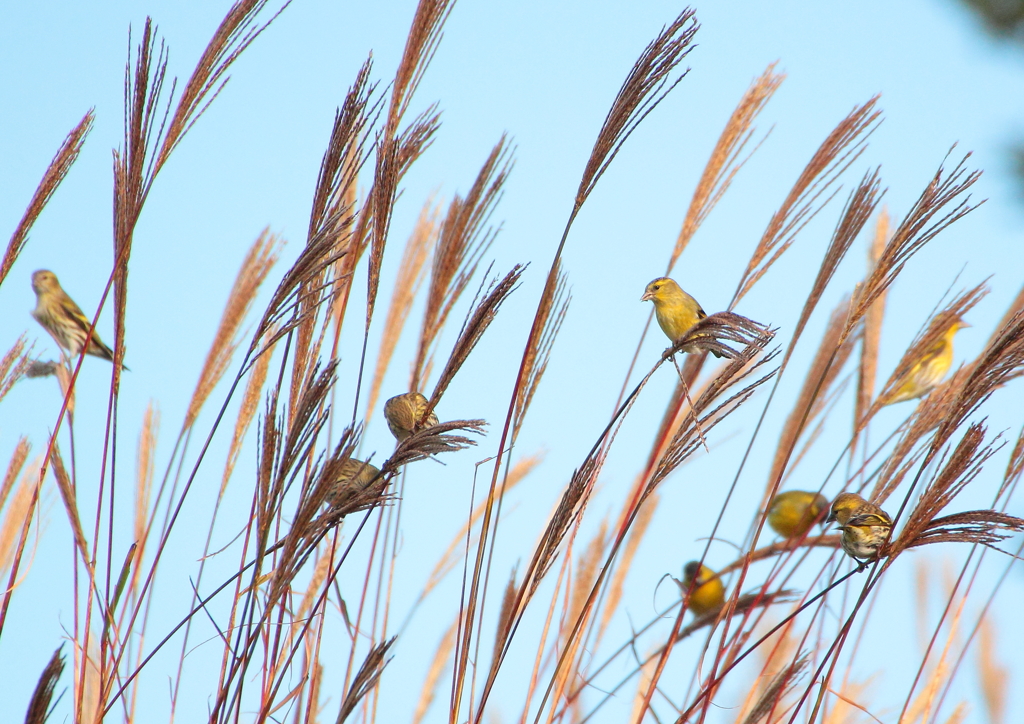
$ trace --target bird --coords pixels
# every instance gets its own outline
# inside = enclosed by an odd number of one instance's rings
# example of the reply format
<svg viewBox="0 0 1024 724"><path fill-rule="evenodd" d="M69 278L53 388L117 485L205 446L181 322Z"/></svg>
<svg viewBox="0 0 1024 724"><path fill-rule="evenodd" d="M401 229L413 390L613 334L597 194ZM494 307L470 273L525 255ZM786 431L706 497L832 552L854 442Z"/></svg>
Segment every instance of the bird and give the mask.
<svg viewBox="0 0 1024 724"><path fill-rule="evenodd" d="M958 330L971 326L958 318L950 326L925 352L922 356L903 377L895 388L884 398L883 405L889 405L923 396L933 389L951 368L953 359L953 338Z"/></svg>
<svg viewBox="0 0 1024 724"><path fill-rule="evenodd" d="M325 497L326 502L332 507L341 507L353 504L374 482L380 478L381 472L377 467L365 461L354 458L345 458L338 463L336 480L331 485Z"/></svg>
<svg viewBox="0 0 1024 724"><path fill-rule="evenodd" d="M804 536L814 523L819 521L829 506L829 501L822 494L796 490L791 490L776 494L769 505L767 519L772 529L787 540Z"/></svg>
<svg viewBox="0 0 1024 724"><path fill-rule="evenodd" d="M81 354L88 333L92 325L90 320L62 288L56 276L52 271L41 269L31 274L32 286L37 298L36 308L30 312L34 318L72 358ZM114 357L113 351L101 339L94 329L85 352L112 362Z"/></svg>
<svg viewBox="0 0 1024 724"><path fill-rule="evenodd" d="M427 408L428 402L427 398L420 393L415 391L394 396L387 400L384 406L384 415L390 430L400 444L418 430L438 424L438 417L432 412L423 420L423 415Z"/></svg>
<svg viewBox="0 0 1024 724"><path fill-rule="evenodd" d="M724 604L724 587L721 580L714 571L696 561L691 561L684 566L681 588L684 593L689 590L695 579L696 584L691 593L687 606L696 616L701 617L720 610Z"/></svg>
<svg viewBox="0 0 1024 724"><path fill-rule="evenodd" d="M650 282L646 287L640 301L651 301L654 305L657 320L662 330L674 345L684 338L687 332L707 316L698 302L681 288L672 278L660 277ZM682 348L682 352L691 353L702 351L697 344L690 344ZM716 357L723 356L712 350Z"/></svg>
<svg viewBox="0 0 1024 724"><path fill-rule="evenodd" d="M856 494L843 492L833 502L826 522L836 522L842 531L840 542L843 549L850 557L860 560L869 560L877 557L882 546L889 538L893 525L891 517L879 507Z"/></svg>

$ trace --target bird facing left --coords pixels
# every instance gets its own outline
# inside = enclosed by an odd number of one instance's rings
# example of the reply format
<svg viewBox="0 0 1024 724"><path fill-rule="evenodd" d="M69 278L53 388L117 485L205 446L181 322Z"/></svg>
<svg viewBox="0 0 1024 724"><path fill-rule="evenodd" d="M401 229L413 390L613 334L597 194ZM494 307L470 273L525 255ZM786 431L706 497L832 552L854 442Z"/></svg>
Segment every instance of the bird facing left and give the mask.
<svg viewBox="0 0 1024 724"><path fill-rule="evenodd" d="M41 269L32 273L32 286L37 298L37 304L31 313L36 320L72 358L80 354L92 325L89 319L62 288L56 276L52 271ZM86 354L113 361L113 352L100 338L94 329L85 350Z"/></svg>

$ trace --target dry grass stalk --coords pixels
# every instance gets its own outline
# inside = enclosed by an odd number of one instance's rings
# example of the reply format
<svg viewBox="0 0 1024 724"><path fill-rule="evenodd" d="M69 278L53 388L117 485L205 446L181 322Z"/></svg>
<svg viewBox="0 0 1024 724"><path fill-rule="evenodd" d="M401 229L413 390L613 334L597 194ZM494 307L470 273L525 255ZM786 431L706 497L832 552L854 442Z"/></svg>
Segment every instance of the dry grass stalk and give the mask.
<svg viewBox="0 0 1024 724"><path fill-rule="evenodd" d="M503 647L509 637L514 620L516 596L518 589L516 582L517 569L513 567L503 594L496 627L495 640L491 661L491 675L493 676L501 662Z"/></svg>
<svg viewBox="0 0 1024 724"><path fill-rule="evenodd" d="M393 473L403 466L439 454L461 450L476 444L476 440L462 435L455 435L449 433L459 430L480 435L484 433L485 420L457 420L441 422L436 425L417 431L404 440L381 468L384 473Z"/></svg>
<svg viewBox="0 0 1024 724"><path fill-rule="evenodd" d="M344 698L336 720L338 724L343 723L354 710L362 698L373 688L390 659L386 658L388 650L395 641L394 637L373 647L367 655L352 682Z"/></svg>
<svg viewBox="0 0 1024 724"><path fill-rule="evenodd" d="M476 506L468 520L455 535L449 545L439 559L431 573L417 600L422 601L441 581L453 568L461 556L461 549L465 546L465 542L470 531L484 513L487 504L485 500ZM504 494L508 493L532 471L543 459L543 453L536 453L521 459L514 464L505 481Z"/></svg>
<svg viewBox="0 0 1024 724"><path fill-rule="evenodd" d="M935 436L937 446L945 443L960 424L970 415L999 387L1020 376L1024 370L1024 313L1020 313L1004 326L994 340L972 365L962 385L957 390L955 401L948 414L941 422Z"/></svg>
<svg viewBox="0 0 1024 724"><path fill-rule="evenodd" d="M630 715L627 721L632 722L643 721L647 708L646 697L646 693L653 680L653 676L657 665L657 660L656 653L652 653L647 656L643 664L640 668L640 674L636 690Z"/></svg>
<svg viewBox="0 0 1024 724"><path fill-rule="evenodd" d="M65 666L65 660L59 647L53 654L41 675L31 698L25 718L25 724L45 724L51 712L51 702L56 686Z"/></svg>
<svg viewBox="0 0 1024 724"><path fill-rule="evenodd" d="M52 159L10 240L0 264L0 283L1 285L27 242L29 231L44 208L49 201L77 158L92 127L94 119L93 110L90 109L69 133Z"/></svg>
<svg viewBox="0 0 1024 724"><path fill-rule="evenodd" d="M624 587L624 582L641 543L649 527L651 521L660 501L660 496L655 492L646 500L644 505L640 507L634 520L619 561L615 569L601 613L601 618L595 641L595 647L601 640L621 600Z"/></svg>
<svg viewBox="0 0 1024 724"><path fill-rule="evenodd" d="M135 493L135 513L133 539L139 547L136 560L142 561L148 539L148 520L154 471L156 442L159 425L159 412L155 411L152 402L146 408L139 437L137 460L137 479ZM134 570L135 581L137 582L142 570L141 566L136 566Z"/></svg>
<svg viewBox="0 0 1024 724"><path fill-rule="evenodd" d="M736 174L749 157L737 160L754 132L753 123L785 78L785 74L774 72L776 63L772 63L744 94L728 121L713 150L696 188L668 264L666 274L669 273L699 227L729 187Z"/></svg>
<svg viewBox="0 0 1024 724"><path fill-rule="evenodd" d="M904 382L914 367L918 365L928 356L932 354L952 325L962 319L988 292L986 285L982 284L959 295L944 309L934 316L923 333L919 334L904 354L876 401L878 406L884 405ZM870 417L876 410L872 409Z"/></svg>
<svg viewBox="0 0 1024 724"><path fill-rule="evenodd" d="M163 113L163 88L167 67L167 50L161 40L157 53L157 41L151 18L147 18L141 43L136 49L134 74L129 59L125 73L125 146L114 151L114 292L115 392L118 386L124 351L124 319L127 296L127 266L130 255L134 230L153 182L173 151L227 82L225 74L229 67L275 17L277 13L261 26L257 24L257 17L266 5L266 0L239 0L231 8L209 42L179 98L174 113L170 115L171 98L167 99Z"/></svg>
<svg viewBox="0 0 1024 724"><path fill-rule="evenodd" d="M783 698L795 687L801 677L809 662L808 654L803 654L794 661L781 669L767 686L749 713L743 720L743 724L758 724L773 712L779 709Z"/></svg>
<svg viewBox="0 0 1024 724"><path fill-rule="evenodd" d="M254 301L259 288L276 262L282 242L279 237L264 229L245 256L227 300L215 337L207 355L184 419L183 430L191 427L208 397L223 376L239 343L238 332Z"/></svg>
<svg viewBox="0 0 1024 724"><path fill-rule="evenodd" d="M0 484L0 510L2 510L24 464L31 447L26 437L20 437L13 451L6 471L3 480Z"/></svg>
<svg viewBox="0 0 1024 724"><path fill-rule="evenodd" d="M368 327L375 307L385 246L389 235L391 219L398 192L398 187L405 173L411 165L429 146L434 135L440 126L440 115L433 106L420 115L401 136L378 138L375 174L368 201L371 210L373 223L370 235L370 249L368 271L367 306L366 326Z"/></svg>
<svg viewBox="0 0 1024 724"><path fill-rule="evenodd" d="M437 233L439 210L431 198L424 204L413 230L406 244L393 287L392 296L385 323L367 404L366 423L375 410L382 382L423 279L422 272Z"/></svg>
<svg viewBox="0 0 1024 724"><path fill-rule="evenodd" d="M696 632L717 622L721 616L733 617L739 614L745 614L753 610L766 607L778 603L792 602L797 594L794 590L781 589L773 592L753 592L740 595L732 609L726 608L718 611L714 611L698 617L688 625L680 629L674 641L678 642L692 635ZM724 575L724 571L720 571L719 576Z"/></svg>
<svg viewBox="0 0 1024 724"><path fill-rule="evenodd" d="M353 209L352 197L359 171L368 158L367 132L379 115L382 98L373 99L378 84L369 82L372 61L368 58L358 72L355 81L348 91L341 107L337 109L327 149L322 160L313 200L307 239L323 233L334 234L339 242L351 226Z"/></svg>
<svg viewBox="0 0 1024 724"><path fill-rule="evenodd" d="M873 172L865 174L855 190L851 193L832 238L793 333L792 341L786 351L782 365L786 365L813 312L816 308L825 290L831 281L839 265L858 236L879 202L882 194L877 168ZM844 343L852 328L848 325L837 342Z"/></svg>
<svg viewBox="0 0 1024 724"><path fill-rule="evenodd" d="M762 324L736 313L726 311L712 314L702 319L671 347L664 351L663 360L679 352L695 348L708 352L713 352L726 359L734 360L745 356L748 348L754 348L754 353L764 348L774 335L774 331ZM743 345L743 350L737 350L724 343L728 341Z"/></svg>
<svg viewBox="0 0 1024 724"><path fill-rule="evenodd" d="M578 211L630 135L651 111L669 94L689 71L684 71L674 78L670 77L692 48L691 43L698 29L693 10L687 8L652 41L648 45L635 63L619 90L605 119L585 168L575 199L574 209Z"/></svg>
<svg viewBox="0 0 1024 724"><path fill-rule="evenodd" d="M579 618L593 586L599 562L602 557L607 546L607 521L605 518L601 524L596 534L585 548L577 563L570 602L564 620L568 622L574 622Z"/></svg>
<svg viewBox="0 0 1024 724"><path fill-rule="evenodd" d="M773 336L768 332L753 343L748 345L737 358L733 359L694 402L692 413L676 431L661 456L648 482L644 494L645 498L673 471L692 454L701 448L701 429L706 434L747 400L757 388L773 376L775 372L770 372L742 389L714 408L710 408L726 390L739 383L773 359L775 355L767 355L750 365L754 358Z"/></svg>
<svg viewBox="0 0 1024 724"><path fill-rule="evenodd" d="M765 497L762 501L762 508L778 485L800 437L823 407L828 393L852 351L855 339L851 337L843 338L850 302L849 297L842 299L832 314L793 408L784 424L766 485Z"/></svg>
<svg viewBox="0 0 1024 724"><path fill-rule="evenodd" d="M944 166L940 166L930 183L896 229L881 255L876 266L862 287L862 294L858 296L851 319L851 324L859 321L879 296L895 279L911 256L944 229L980 205L970 205L970 195L960 198L980 177L980 171L967 172L964 166L969 155L963 158L952 171L946 174ZM944 211L949 204L954 204L950 210Z"/></svg>
<svg viewBox="0 0 1024 724"><path fill-rule="evenodd" d="M540 539L523 582L522 591L527 591L526 596L520 595L521 601L518 606L517 617L521 616L524 609L553 563L560 545L569 529L582 515L588 501L598 474L599 462L592 457L588 457L580 468L575 471Z"/></svg>
<svg viewBox="0 0 1024 724"><path fill-rule="evenodd" d="M422 417L426 418L436 405L459 370L496 316L502 304L517 287L520 278L525 268L516 264L502 279L493 279L477 304L464 323L447 362L441 373L430 397L430 402Z"/></svg>
<svg viewBox="0 0 1024 724"><path fill-rule="evenodd" d="M522 393L516 396L511 438L514 445L530 405L546 369L554 343L566 315L572 297L567 288L567 274L561 271L561 263L559 259L556 263L556 272L557 282L553 285L546 285L535 318L541 332L531 336L524 355L522 377Z"/></svg>
<svg viewBox="0 0 1024 724"><path fill-rule="evenodd" d="M831 197L827 197L821 204L816 206L819 199L834 185L838 178L863 152L867 139L880 122L881 111L875 109L877 96L850 112L829 135L814 154L790 191L779 210L774 214L752 255L737 287L730 309L749 291L779 257L790 247L799 231L809 222Z"/></svg>
<svg viewBox="0 0 1024 724"><path fill-rule="evenodd" d="M54 442L52 453L53 471L61 497L72 531L76 546L84 564L89 568L91 559L88 545L80 519L75 488L67 472L58 445Z"/></svg>
<svg viewBox="0 0 1024 724"><path fill-rule="evenodd" d="M2 400L18 380L29 372L35 361L30 359L31 347L26 350L26 338L23 333L0 361L0 400Z"/></svg>
<svg viewBox="0 0 1024 724"><path fill-rule="evenodd" d="M999 323L995 327L993 332L986 345L989 346L993 343L1000 332L1012 319L1019 315L1024 308L1024 289L1023 287L1011 304L1007 309Z"/></svg>
<svg viewBox="0 0 1024 724"><path fill-rule="evenodd" d="M412 718L412 724L421 724L435 697L438 683L454 648L457 621L450 626L442 637L427 672L418 702Z"/></svg>
<svg viewBox="0 0 1024 724"><path fill-rule="evenodd" d="M6 507L6 513L0 528L0 575L6 574L17 552L18 538L22 536L22 530L31 524L31 515L37 487L39 483L39 468L37 464L32 464L25 471L16 487L9 503Z"/></svg>
<svg viewBox="0 0 1024 724"><path fill-rule="evenodd" d="M222 477L218 498L222 498L241 451L243 441L258 408L259 399L267 376L271 355L266 354L259 357L252 369L243 395L235 425Z"/></svg>
<svg viewBox="0 0 1024 724"><path fill-rule="evenodd" d="M414 94L441 40L443 27L453 7L451 0L420 0L409 31L402 57L396 72L388 115L388 130L393 134L407 110L409 102Z"/></svg>
<svg viewBox="0 0 1024 724"><path fill-rule="evenodd" d="M512 166L511 151L504 135L492 150L464 199L457 195L452 199L442 224L433 260L424 316L412 376L411 389L420 389L424 380L424 370L429 362L431 350L453 307L465 289L476 270L483 255L495 237L497 230L487 225L500 196Z"/></svg>
<svg viewBox="0 0 1024 724"><path fill-rule="evenodd" d="M858 369L858 385L854 420L858 429L874 397L874 387L876 382L882 323L884 318L887 292L883 290L865 312L862 335L861 359ZM877 267L883 251L889 240L890 216L884 207L877 217L874 235L869 250L869 275Z"/></svg>
<svg viewBox="0 0 1024 724"><path fill-rule="evenodd" d="M1004 724L1006 717L1010 673L1010 669L997 658L997 635L991 619L991 613L986 613L980 622L978 654L977 659L978 676L989 721L993 724Z"/></svg>
<svg viewBox="0 0 1024 724"><path fill-rule="evenodd" d="M1003 498L1007 490L1016 485L1024 471L1024 428L1022 428L1010 456L1006 470L997 496L997 500ZM0 505L2 505L2 498L0 498Z"/></svg>

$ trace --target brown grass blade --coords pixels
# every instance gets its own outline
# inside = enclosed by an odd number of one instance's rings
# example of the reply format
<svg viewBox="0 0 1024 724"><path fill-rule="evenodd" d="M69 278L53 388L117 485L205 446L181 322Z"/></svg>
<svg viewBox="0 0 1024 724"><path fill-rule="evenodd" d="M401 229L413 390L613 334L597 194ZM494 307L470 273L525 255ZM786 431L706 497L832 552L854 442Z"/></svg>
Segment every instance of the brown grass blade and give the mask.
<svg viewBox="0 0 1024 724"><path fill-rule="evenodd" d="M464 323L444 368L440 374L423 417L428 416L444 393L497 314L502 304L517 287L520 277L526 268L520 265L516 265L501 279L492 280L480 301Z"/></svg>
<svg viewBox="0 0 1024 724"><path fill-rule="evenodd" d="M23 333L14 344L0 360L0 400L2 400L18 380L24 375L28 374L36 361L30 359L31 347L27 345L26 337Z"/></svg>
<svg viewBox="0 0 1024 724"><path fill-rule="evenodd" d="M858 369L858 385L854 418L856 430L861 428L860 423L870 406L873 399L876 380L882 323L884 319L887 292L883 290L865 312L862 335L861 360ZM877 216L875 231L869 250L869 276L877 266L883 251L889 240L890 216L884 207Z"/></svg>
<svg viewBox="0 0 1024 724"><path fill-rule="evenodd" d="M851 337L842 339L850 306L850 299L846 296L834 309L796 401L782 429L767 483L765 497L762 501L762 509L777 486L790 462L792 454L800 437L822 410L831 388L852 352L855 339Z"/></svg>
<svg viewBox="0 0 1024 724"><path fill-rule="evenodd" d="M687 8L654 39L649 43L636 62L620 88L599 132L584 171L575 199L574 208L578 211L630 135L651 111L670 93L689 70L672 77L678 66L692 49L692 41L698 29L693 10Z"/></svg>
<svg viewBox="0 0 1024 724"><path fill-rule="evenodd" d="M280 237L264 229L245 256L227 300L216 334L207 355L184 419L183 430L192 426L205 402L223 376L239 343L238 333L251 308L260 287L277 260L282 243Z"/></svg>
<svg viewBox="0 0 1024 724"><path fill-rule="evenodd" d="M785 78L785 74L774 72L776 63L772 63L744 94L728 121L713 150L692 198L667 266L667 276L697 230L727 190L736 174L750 157L739 160L740 155L754 133L753 123Z"/></svg>
<svg viewBox="0 0 1024 724"><path fill-rule="evenodd" d="M863 152L868 138L880 122L881 111L875 109L878 96L855 108L833 130L814 154L790 191L779 210L774 214L754 251L737 287L730 309L734 307L772 265L791 245L799 232L832 197L828 195L819 205L818 201L832 188L841 175Z"/></svg>
<svg viewBox="0 0 1024 724"><path fill-rule="evenodd" d="M255 416L272 355L266 354L259 357L252 369L243 395L235 425L225 465L218 497L222 497L233 472L239 456L244 438Z"/></svg>
<svg viewBox="0 0 1024 724"><path fill-rule="evenodd" d="M908 260L924 245L947 227L979 206L970 204L970 195L960 198L980 177L981 171L967 172L965 166L969 153L949 173L945 173L945 168L941 165L928 185L896 230L883 252L878 263L864 285L851 317L853 322L858 321L884 290L894 281ZM944 211L951 204L951 210Z"/></svg>
<svg viewBox="0 0 1024 724"><path fill-rule="evenodd" d="M42 178L9 242L0 265L0 285L3 282L28 240L28 233L77 158L92 127L95 117L91 108L65 138Z"/></svg>
<svg viewBox="0 0 1024 724"><path fill-rule="evenodd" d="M511 437L514 445L530 405L546 369L554 343L566 315L572 297L567 288L567 275L561 271L560 260L557 264L557 281L555 285L546 285L541 299L536 318L541 330L539 334L531 337L524 356L522 378L522 393L516 398Z"/></svg>
<svg viewBox="0 0 1024 724"><path fill-rule="evenodd" d="M514 620L516 596L518 589L516 582L517 568L513 567L503 594L498 616L495 634L495 640L491 660L491 675L493 676L501 662L503 647L509 636Z"/></svg>
<svg viewBox="0 0 1024 724"><path fill-rule="evenodd" d="M428 670L412 720L412 724L421 724L435 697L438 683L454 648L455 640L455 634L457 622L454 622L443 635Z"/></svg>
<svg viewBox="0 0 1024 724"><path fill-rule="evenodd" d="M344 722L353 711L360 701L375 685L390 659L386 657L389 649L395 641L394 637L373 647L364 660L352 682L345 696L336 720L337 724Z"/></svg>
<svg viewBox="0 0 1024 724"><path fill-rule="evenodd" d="M30 525L36 488L39 483L39 470L38 465L32 464L23 473L6 507L6 513L0 526L0 575L6 574L15 556L18 552L19 537L23 536L22 529Z"/></svg>
<svg viewBox="0 0 1024 724"><path fill-rule="evenodd" d="M137 460L137 475L135 493L134 541L138 546L136 561L142 561L148 539L148 523L154 470L157 436L159 428L159 412L155 410L152 401L146 408L139 437ZM134 573L137 580L142 571L141 566L135 566Z"/></svg>
<svg viewBox="0 0 1024 724"><path fill-rule="evenodd" d="M2 510L24 464L31 447L26 437L20 437L17 444L14 449L5 474L2 483L0 483L0 510Z"/></svg>
<svg viewBox="0 0 1024 724"><path fill-rule="evenodd" d="M992 613L987 611L980 623L977 662L978 676L989 721L993 724L1005 724L1010 678L1010 668L998 659L996 626L992 622Z"/></svg>
<svg viewBox="0 0 1024 724"><path fill-rule="evenodd" d="M424 371L429 362L433 346L453 307L467 286L478 266L482 257L496 236L498 230L487 226L512 167L511 151L504 135L491 151L465 198L456 195L452 200L442 224L433 262L424 315L410 389L424 388Z"/></svg>
<svg viewBox="0 0 1024 724"><path fill-rule="evenodd" d="M743 722L743 724L758 724L773 712L781 708L782 699L795 687L809 663L808 654L803 654L790 664L779 671L765 689Z"/></svg>
<svg viewBox="0 0 1024 724"><path fill-rule="evenodd" d="M424 266L429 256L438 231L439 207L430 199L424 204L413 230L406 244L394 283L391 301L385 323L367 404L366 423L368 423L376 407L382 382L423 279Z"/></svg>
<svg viewBox="0 0 1024 724"><path fill-rule="evenodd" d="M78 508L76 491L66 471L59 448L54 441L51 457L54 475L69 522L78 551L82 558L82 562L89 566L90 558L89 548L81 522Z"/></svg>
<svg viewBox="0 0 1024 724"><path fill-rule="evenodd" d="M640 545L648 529L660 501L660 496L654 492L638 511L635 518L618 564L615 569L601 613L601 618L595 641L595 645L600 642L621 600L624 587L624 583Z"/></svg>
<svg viewBox="0 0 1024 724"><path fill-rule="evenodd" d="M65 660L59 647L54 653L42 673L31 698L25 718L25 724L45 724L51 712L51 702L56 686L64 668Z"/></svg>
<svg viewBox="0 0 1024 724"><path fill-rule="evenodd" d="M409 103L434 55L440 42L444 25L454 4L451 0L420 0L417 7L406 41L402 57L395 75L387 123L389 132L393 134L407 110Z"/></svg>

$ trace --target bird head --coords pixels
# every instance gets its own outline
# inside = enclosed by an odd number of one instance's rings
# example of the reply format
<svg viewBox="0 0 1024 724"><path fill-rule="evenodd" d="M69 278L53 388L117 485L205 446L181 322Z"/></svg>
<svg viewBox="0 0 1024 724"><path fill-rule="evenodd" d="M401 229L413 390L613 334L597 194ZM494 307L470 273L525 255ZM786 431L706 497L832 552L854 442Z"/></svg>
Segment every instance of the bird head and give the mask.
<svg viewBox="0 0 1024 724"><path fill-rule="evenodd" d="M651 301L656 304L670 300L673 296L678 295L682 291L678 284L670 278L663 277L651 281L646 287L640 301Z"/></svg>
<svg viewBox="0 0 1024 724"><path fill-rule="evenodd" d="M38 294L61 288L55 274L48 270L42 269L34 272L31 278L33 291Z"/></svg>
<svg viewBox="0 0 1024 724"><path fill-rule="evenodd" d="M861 496L851 493L841 493L836 498L832 504L829 516L826 519L825 523L838 523L841 527L845 525L852 515L853 511L867 502Z"/></svg>
<svg viewBox="0 0 1024 724"><path fill-rule="evenodd" d="M698 585L703 585L707 580L715 575L713 571L706 567L701 565L698 561L691 561L683 567L684 582L688 584L696 580Z"/></svg>

